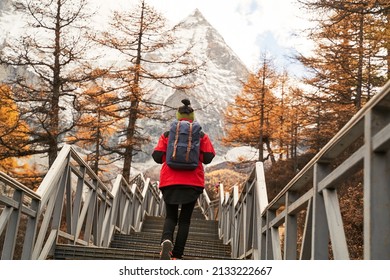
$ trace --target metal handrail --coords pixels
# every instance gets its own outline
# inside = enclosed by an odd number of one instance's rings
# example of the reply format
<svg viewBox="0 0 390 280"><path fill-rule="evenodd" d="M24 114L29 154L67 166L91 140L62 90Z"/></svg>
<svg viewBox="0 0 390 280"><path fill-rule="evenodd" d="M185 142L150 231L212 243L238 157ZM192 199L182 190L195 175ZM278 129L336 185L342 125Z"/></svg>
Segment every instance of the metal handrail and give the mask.
<svg viewBox="0 0 390 280"><path fill-rule="evenodd" d="M56 244L61 243L88 246L107 247L115 231L127 234L132 230L140 231L145 215L161 215L163 211L162 200L156 184L152 184L141 175L136 176L129 184L119 174L111 192L70 145L65 145L61 150L57 158L49 170L36 192L32 191L0 171L0 237L3 236L1 259L48 259L53 255ZM21 247L22 253L16 252L18 247ZM25 224L25 229L20 228ZM22 230L23 234L17 235Z"/></svg>
<svg viewBox="0 0 390 280"><path fill-rule="evenodd" d="M363 259L390 259L390 172L389 150L390 146L390 82L388 82L377 95L372 98L329 142L283 189L270 203L266 203L265 183L260 165L256 165L256 176L252 175L245 184L243 192L239 195L236 186L232 194L225 194L220 186L220 230L225 243L231 243L233 248L233 257L244 259L350 259L350 249L347 244L343 218L341 212L338 191L343 182L349 181L351 174L363 173L364 230L362 234L364 238L364 248ZM302 215L305 219L302 233L298 233L300 224L298 220ZM348 149L353 149L348 158L342 159L343 153Z"/></svg>

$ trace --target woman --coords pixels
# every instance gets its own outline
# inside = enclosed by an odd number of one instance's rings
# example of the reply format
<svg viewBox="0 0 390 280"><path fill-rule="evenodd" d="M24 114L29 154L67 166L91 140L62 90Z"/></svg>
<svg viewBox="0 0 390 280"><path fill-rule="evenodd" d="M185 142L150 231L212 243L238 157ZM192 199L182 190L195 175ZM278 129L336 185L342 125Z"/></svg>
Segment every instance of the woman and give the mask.
<svg viewBox="0 0 390 280"><path fill-rule="evenodd" d="M161 244L162 248L160 258L165 260L170 259L182 259L189 231L192 213L199 195L204 191L204 173L203 164L207 164L211 162L215 155L214 148L207 134L202 131L200 133L200 144L199 161L197 167L193 170L187 170L171 168L166 162L166 157L169 135L169 130L160 136L158 143L153 152L152 157L158 163L162 164L159 187L162 193L166 208L166 215L161 240ZM179 107L176 116L178 121L194 122L194 111L188 99L182 99L183 106ZM178 228L175 241L173 240L175 227L178 223ZM181 207L179 215L179 205Z"/></svg>

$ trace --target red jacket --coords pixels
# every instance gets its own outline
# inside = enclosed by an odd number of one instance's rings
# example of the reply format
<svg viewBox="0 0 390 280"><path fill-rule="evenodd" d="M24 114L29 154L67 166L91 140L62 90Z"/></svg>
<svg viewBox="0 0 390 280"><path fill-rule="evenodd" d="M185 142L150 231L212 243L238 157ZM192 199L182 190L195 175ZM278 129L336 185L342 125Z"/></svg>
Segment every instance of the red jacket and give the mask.
<svg viewBox="0 0 390 280"><path fill-rule="evenodd" d="M215 151L213 146L207 134L201 132L200 147L200 160L198 166L195 170L178 170L170 168L166 163L166 153L168 142L168 133L164 132L160 137L156 147L153 152L152 156L155 162L162 164L160 175L160 181L159 186L160 188L173 185L186 185L193 186L204 187L204 173L203 164L207 164L211 162L215 155Z"/></svg>

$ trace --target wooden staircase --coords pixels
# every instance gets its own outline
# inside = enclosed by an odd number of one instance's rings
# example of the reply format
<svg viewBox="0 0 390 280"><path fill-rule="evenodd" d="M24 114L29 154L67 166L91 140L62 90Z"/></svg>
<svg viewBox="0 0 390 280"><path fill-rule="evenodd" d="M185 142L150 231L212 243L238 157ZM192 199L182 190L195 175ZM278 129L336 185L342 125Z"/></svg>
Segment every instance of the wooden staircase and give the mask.
<svg viewBox="0 0 390 280"><path fill-rule="evenodd" d="M164 218L148 216L145 220L141 232L133 232L129 235L119 234L115 234L109 248L94 247L90 247L71 245L57 244L55 250L54 259L90 260L99 259L124 260L158 260L161 247L160 242ZM213 221L205 220L196 207L191 223L190 230L184 254L184 260L206 260L211 259L220 260L231 259L231 249L230 245L224 245L218 236L218 221Z"/></svg>

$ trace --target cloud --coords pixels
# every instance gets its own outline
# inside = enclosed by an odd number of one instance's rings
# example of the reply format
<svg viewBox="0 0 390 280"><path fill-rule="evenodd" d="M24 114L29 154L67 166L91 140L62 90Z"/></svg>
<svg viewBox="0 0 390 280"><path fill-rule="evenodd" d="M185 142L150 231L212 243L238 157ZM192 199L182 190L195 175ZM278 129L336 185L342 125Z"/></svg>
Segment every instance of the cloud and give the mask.
<svg viewBox="0 0 390 280"><path fill-rule="evenodd" d="M261 52L267 51L271 53L280 60L282 65L286 55L290 54L295 49L306 51L310 46L305 37L293 36L296 34L308 24L299 8L296 0L241 0L237 1L215 0L163 0L147 0L148 5L149 4L165 15L168 20L175 24L189 15L198 8L205 17L216 29L223 37L226 42L247 66L250 70L257 65ZM139 3L139 0L119 0L113 1L99 0L101 8L107 10L120 7L124 8L128 8L132 5ZM270 38L273 42L267 42Z"/></svg>

